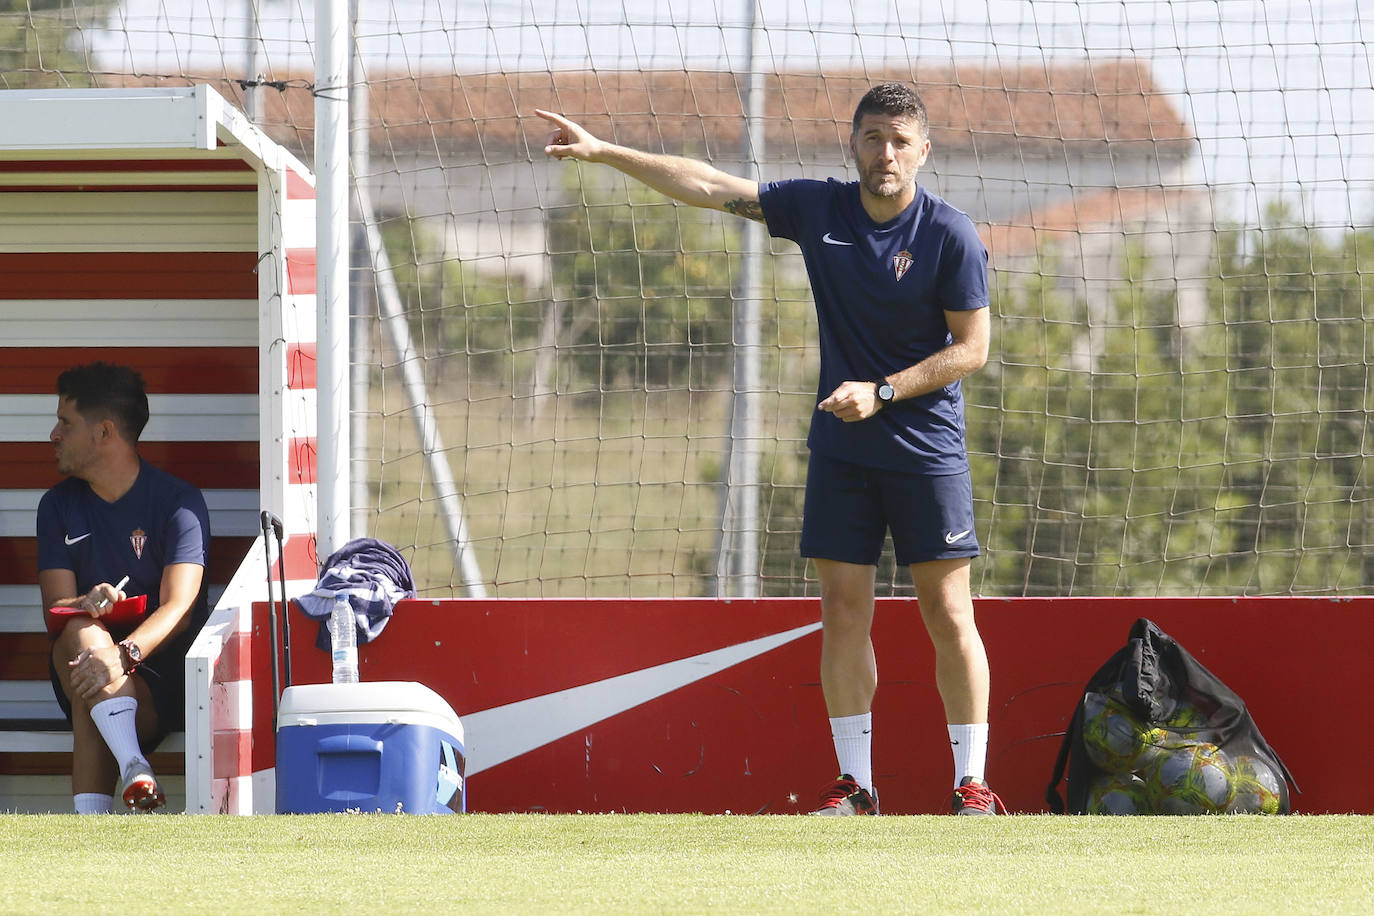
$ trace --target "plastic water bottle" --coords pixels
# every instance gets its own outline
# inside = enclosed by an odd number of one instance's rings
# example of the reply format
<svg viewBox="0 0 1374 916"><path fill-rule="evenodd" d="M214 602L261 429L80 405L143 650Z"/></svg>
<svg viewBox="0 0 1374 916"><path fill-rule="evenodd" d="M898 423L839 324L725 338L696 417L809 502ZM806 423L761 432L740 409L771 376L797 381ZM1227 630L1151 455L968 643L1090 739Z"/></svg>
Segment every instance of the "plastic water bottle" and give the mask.
<svg viewBox="0 0 1374 916"><path fill-rule="evenodd" d="M355 620L351 604L347 597L341 595L336 598L329 625L332 644L332 683L357 683L359 679L358 656L356 638Z"/></svg>

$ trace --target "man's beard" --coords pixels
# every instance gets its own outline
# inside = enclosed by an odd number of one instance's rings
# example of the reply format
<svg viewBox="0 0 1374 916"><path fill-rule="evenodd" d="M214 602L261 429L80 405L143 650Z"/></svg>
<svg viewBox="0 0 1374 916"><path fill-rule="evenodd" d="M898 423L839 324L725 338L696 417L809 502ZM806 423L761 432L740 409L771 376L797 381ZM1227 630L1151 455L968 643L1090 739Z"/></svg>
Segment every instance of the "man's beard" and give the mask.
<svg viewBox="0 0 1374 916"><path fill-rule="evenodd" d="M55 459L56 468L59 473L68 476L79 476L78 472L82 469L81 462L74 457L70 452L65 450L56 454Z"/></svg>
<svg viewBox="0 0 1374 916"><path fill-rule="evenodd" d="M864 176L863 185L866 191L875 197L886 198L895 198L900 196L909 189L912 183L910 179L899 175L891 175L875 176L872 172Z"/></svg>

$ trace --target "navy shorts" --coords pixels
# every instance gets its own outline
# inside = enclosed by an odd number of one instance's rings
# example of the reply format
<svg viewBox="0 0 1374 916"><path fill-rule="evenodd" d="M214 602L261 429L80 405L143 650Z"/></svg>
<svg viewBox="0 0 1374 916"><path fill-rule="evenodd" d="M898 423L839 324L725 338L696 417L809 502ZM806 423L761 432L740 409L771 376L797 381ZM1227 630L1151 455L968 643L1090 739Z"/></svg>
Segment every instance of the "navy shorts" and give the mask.
<svg viewBox="0 0 1374 916"><path fill-rule="evenodd" d="M924 476L868 467L811 452L805 491L801 556L876 566L887 534L891 530L897 564L904 566L925 561L977 556L981 552L975 535L971 481L969 473L939 476Z"/></svg>

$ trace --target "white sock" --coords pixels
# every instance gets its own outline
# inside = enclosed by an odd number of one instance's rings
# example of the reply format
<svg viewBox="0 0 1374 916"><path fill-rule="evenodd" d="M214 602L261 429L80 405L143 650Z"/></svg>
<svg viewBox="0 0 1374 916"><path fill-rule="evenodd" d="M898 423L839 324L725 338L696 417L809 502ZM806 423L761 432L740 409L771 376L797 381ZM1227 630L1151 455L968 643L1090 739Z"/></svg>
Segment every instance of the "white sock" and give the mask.
<svg viewBox="0 0 1374 916"><path fill-rule="evenodd" d="M974 777L981 782L985 781L985 772L989 727L987 723L947 725L954 761L954 786L956 789L964 777Z"/></svg>
<svg viewBox="0 0 1374 916"><path fill-rule="evenodd" d="M91 710L91 717L115 759L121 775L135 759L147 764L138 741L136 725L137 699L130 696L120 696L104 700L94 705Z"/></svg>
<svg viewBox="0 0 1374 916"><path fill-rule="evenodd" d="M844 717L833 717L829 719L840 772L849 775L860 786L873 793L871 750L872 712Z"/></svg>
<svg viewBox="0 0 1374 916"><path fill-rule="evenodd" d="M74 805L75 813L79 815L98 814L110 814L114 812L112 795L97 793L75 793L74 798Z"/></svg>

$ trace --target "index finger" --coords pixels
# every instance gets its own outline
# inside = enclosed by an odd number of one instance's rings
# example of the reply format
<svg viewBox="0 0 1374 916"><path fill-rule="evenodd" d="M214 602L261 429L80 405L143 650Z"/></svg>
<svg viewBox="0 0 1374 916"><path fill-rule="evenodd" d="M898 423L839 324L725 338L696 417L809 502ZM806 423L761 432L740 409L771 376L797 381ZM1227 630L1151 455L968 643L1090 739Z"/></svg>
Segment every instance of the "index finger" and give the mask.
<svg viewBox="0 0 1374 916"><path fill-rule="evenodd" d="M829 411L833 410L844 396L845 388L845 384L842 384L817 405L819 409Z"/></svg>
<svg viewBox="0 0 1374 916"><path fill-rule="evenodd" d="M127 597L120 586L102 583L93 590L102 592L101 598L93 605L90 614L94 617L100 617L111 612L115 604Z"/></svg>
<svg viewBox="0 0 1374 916"><path fill-rule="evenodd" d="M552 111L537 108L533 110L537 116L558 126L561 130L570 134L575 127L574 122L560 114Z"/></svg>

